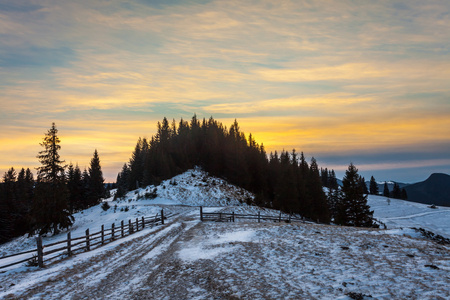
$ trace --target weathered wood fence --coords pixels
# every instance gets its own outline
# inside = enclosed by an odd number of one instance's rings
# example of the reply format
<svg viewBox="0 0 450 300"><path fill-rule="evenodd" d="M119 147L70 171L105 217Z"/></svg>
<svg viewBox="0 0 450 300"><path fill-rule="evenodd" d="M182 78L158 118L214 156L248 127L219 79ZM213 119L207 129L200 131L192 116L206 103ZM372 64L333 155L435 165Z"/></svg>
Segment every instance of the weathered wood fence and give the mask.
<svg viewBox="0 0 450 300"><path fill-rule="evenodd" d="M203 207L200 206L200 220L203 221L226 222L235 222L237 219L256 220L259 222L263 221L284 222L305 222L306 220L302 218L295 217L291 215L284 215L280 212L278 216L273 216L263 215L259 212L256 214L237 214L233 212L229 213L219 212L210 213L212 212L203 212Z"/></svg>
<svg viewBox="0 0 450 300"><path fill-rule="evenodd" d="M164 210L154 216L146 217L143 216L127 222L122 221L118 224L112 223L110 227L106 228L103 224L100 230L91 234L88 227L84 235L77 237L72 237L70 232L67 233L67 239L49 244L43 244L42 236L36 237L36 248L31 250L0 257L0 269L27 262L34 264L42 268L45 262L53 261L59 258L69 257L77 253L86 252L102 246L142 230L147 226L164 225L164 220L174 215L168 215L164 216ZM2 259L7 264L1 265ZM11 260L12 256L17 258Z"/></svg>

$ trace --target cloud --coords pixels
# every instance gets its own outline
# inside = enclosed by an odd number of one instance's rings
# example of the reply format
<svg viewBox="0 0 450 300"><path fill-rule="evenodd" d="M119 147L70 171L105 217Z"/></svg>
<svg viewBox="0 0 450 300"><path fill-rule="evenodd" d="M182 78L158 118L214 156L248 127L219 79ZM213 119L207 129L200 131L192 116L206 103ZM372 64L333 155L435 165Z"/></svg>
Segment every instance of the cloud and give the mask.
<svg viewBox="0 0 450 300"><path fill-rule="evenodd" d="M296 148L314 154L359 152L375 153L427 144L437 145L448 138L450 62L450 6L443 1L409 2L404 5L377 1L365 2L323 0L319 1L134 1L125 4L121 1L51 1L36 3L31 1L0 1L0 81L1 127L9 129L14 141L7 140L6 133L0 134L1 143L15 143L18 148L4 147L2 165L22 160L14 154L34 158L36 150L26 152L29 142L42 135L51 121L57 121L66 137L68 159L88 163L94 147L100 147L105 154L105 165L109 170L127 160L138 136L154 131L154 123L164 116L189 118L194 113L207 117L212 116L229 125L236 117L246 132L251 132L271 150ZM22 134L31 128L32 134ZM18 127L7 127L14 122Z"/></svg>

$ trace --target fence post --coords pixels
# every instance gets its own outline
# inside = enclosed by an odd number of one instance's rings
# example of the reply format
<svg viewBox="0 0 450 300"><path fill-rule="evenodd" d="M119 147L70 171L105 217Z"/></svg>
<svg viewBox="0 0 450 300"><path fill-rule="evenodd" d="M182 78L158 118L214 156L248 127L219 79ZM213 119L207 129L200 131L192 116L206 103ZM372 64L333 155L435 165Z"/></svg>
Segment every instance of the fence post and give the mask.
<svg viewBox="0 0 450 300"><path fill-rule="evenodd" d="M200 208L200 220L203 221L203 210L201 205Z"/></svg>
<svg viewBox="0 0 450 300"><path fill-rule="evenodd" d="M121 237L124 237L124 222L122 219L121 224Z"/></svg>
<svg viewBox="0 0 450 300"><path fill-rule="evenodd" d="M114 240L115 236L114 238L115 230L115 225L116 224L112 223L111 228L111 240Z"/></svg>
<svg viewBox="0 0 450 300"><path fill-rule="evenodd" d="M290 213L288 222L291 223L291 215Z"/></svg>
<svg viewBox="0 0 450 300"><path fill-rule="evenodd" d="M89 229L90 228L86 229L86 251L90 251L90 244L89 233Z"/></svg>
<svg viewBox="0 0 450 300"><path fill-rule="evenodd" d="M162 209L161 212L161 224L164 225L164 213Z"/></svg>
<svg viewBox="0 0 450 300"><path fill-rule="evenodd" d="M139 225L138 218L136 218L136 232L139 231Z"/></svg>
<svg viewBox="0 0 450 300"><path fill-rule="evenodd" d="M104 242L104 226L102 223L101 228L101 243L103 246Z"/></svg>
<svg viewBox="0 0 450 300"><path fill-rule="evenodd" d="M260 223L260 211L258 211L258 223Z"/></svg>
<svg viewBox="0 0 450 300"><path fill-rule="evenodd" d="M37 247L38 263L39 268L43 268L43 252L42 237L39 235L36 239L37 243Z"/></svg>
<svg viewBox="0 0 450 300"><path fill-rule="evenodd" d="M233 210L232 215L232 221L235 222L235 214Z"/></svg>
<svg viewBox="0 0 450 300"><path fill-rule="evenodd" d="M145 219L143 215L142 217L142 229L146 228L145 227Z"/></svg>
<svg viewBox="0 0 450 300"><path fill-rule="evenodd" d="M71 232L68 232L67 235L67 243L68 255L69 257L72 256L71 245Z"/></svg>
<svg viewBox="0 0 450 300"><path fill-rule="evenodd" d="M133 226L131 222L131 219L129 219L129 234L130 236L133 232Z"/></svg>
<svg viewBox="0 0 450 300"><path fill-rule="evenodd" d="M280 224L281 222L281 212L280 210L279 219Z"/></svg>

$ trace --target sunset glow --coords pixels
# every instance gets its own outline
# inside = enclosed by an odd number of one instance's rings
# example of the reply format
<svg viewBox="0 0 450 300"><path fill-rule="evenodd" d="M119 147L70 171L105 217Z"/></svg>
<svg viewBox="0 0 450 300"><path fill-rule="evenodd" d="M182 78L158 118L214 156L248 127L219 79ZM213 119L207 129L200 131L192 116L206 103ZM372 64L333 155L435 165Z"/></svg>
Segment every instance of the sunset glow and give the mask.
<svg viewBox="0 0 450 300"><path fill-rule="evenodd" d="M106 182L114 181L123 164L128 161L139 137L151 137L156 131L156 123L164 118L189 120L195 113L200 118L213 117L228 127L236 118L243 132L252 134L258 143L264 143L267 152L296 149L316 158L321 167L335 168L339 177L351 161L368 180L372 174L378 179L412 182L426 179L433 172L450 173L450 1L353 1L349 0L293 1L164 1L160 0L116 1L22 0L18 1L0 0L0 174L11 168L35 168L40 164L36 158L44 134L55 121L61 141L61 158L84 168L88 166L94 150L98 150Z"/></svg>

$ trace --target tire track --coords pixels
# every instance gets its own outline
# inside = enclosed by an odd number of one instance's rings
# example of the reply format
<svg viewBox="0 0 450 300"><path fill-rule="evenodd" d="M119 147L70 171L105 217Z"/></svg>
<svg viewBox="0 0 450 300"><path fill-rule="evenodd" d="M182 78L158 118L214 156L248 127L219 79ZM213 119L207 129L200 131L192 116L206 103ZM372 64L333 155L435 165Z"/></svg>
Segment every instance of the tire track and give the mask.
<svg viewBox="0 0 450 300"><path fill-rule="evenodd" d="M38 299L42 298L77 299L104 299L106 295L114 294L125 287L129 287L130 278L138 278L144 274L154 271L155 267L154 261L165 254L167 248L188 229L199 222L180 214L172 220L170 225L153 230L146 234L121 243L112 249L104 251L91 257L61 270L57 270L46 279L33 281L27 285L27 290L15 291L5 296L5 299ZM43 271L51 272L52 268L57 268L59 263L49 265L49 269ZM60 263L68 264L66 260ZM38 275L41 270L33 275Z"/></svg>

